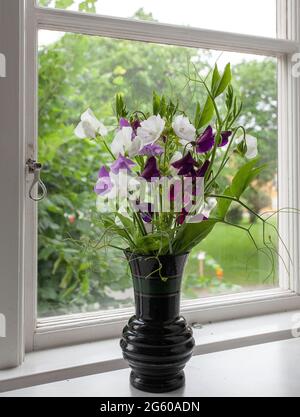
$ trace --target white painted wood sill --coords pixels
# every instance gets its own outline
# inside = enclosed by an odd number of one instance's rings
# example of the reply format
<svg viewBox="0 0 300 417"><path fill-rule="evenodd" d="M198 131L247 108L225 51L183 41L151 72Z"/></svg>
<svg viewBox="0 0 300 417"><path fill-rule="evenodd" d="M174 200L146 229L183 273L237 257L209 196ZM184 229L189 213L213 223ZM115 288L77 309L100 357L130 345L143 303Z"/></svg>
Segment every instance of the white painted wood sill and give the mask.
<svg viewBox="0 0 300 417"><path fill-rule="evenodd" d="M118 339L109 340L30 353L26 355L25 363L18 368L0 371L0 392L4 392L59 381L104 373L127 368L127 364L123 361ZM300 320L300 310L288 312L261 316L208 324L199 329L194 329L196 343L195 356L267 343L284 340L293 339L292 331Z"/></svg>

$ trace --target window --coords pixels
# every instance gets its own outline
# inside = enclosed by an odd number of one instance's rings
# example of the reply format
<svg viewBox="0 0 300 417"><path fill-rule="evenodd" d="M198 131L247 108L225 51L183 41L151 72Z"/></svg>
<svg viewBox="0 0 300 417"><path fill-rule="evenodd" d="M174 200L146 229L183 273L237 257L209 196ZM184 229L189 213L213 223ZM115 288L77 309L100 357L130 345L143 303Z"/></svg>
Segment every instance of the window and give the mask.
<svg viewBox="0 0 300 417"><path fill-rule="evenodd" d="M230 32L264 36L269 37L276 37L276 0L243 0L243 2L236 0L211 0L208 2L205 0L186 0L183 4L179 2L162 2L158 0L132 0L127 3L121 0L107 0L85 1L77 0L73 2L69 1L39 0L39 5L75 11L80 10L83 12L95 13L107 16L115 16L123 18L135 18L147 21L152 20L164 23Z"/></svg>
<svg viewBox="0 0 300 417"><path fill-rule="evenodd" d="M109 155L100 157L102 151L88 141L78 141L73 132L80 114L89 106L94 109L107 126L114 125L113 100L116 93L123 93L132 99L131 107L148 110L146 106L154 90L165 93L175 99L179 96L188 114L193 114L196 99L202 94L201 88L191 85L186 88L188 63L196 64L202 72L209 72L217 59L220 66L232 63L237 85L244 97L245 124L260 140L260 154L270 167L246 197L247 203L258 211L277 210L277 105L276 58L260 56L120 40L67 33L39 31L39 161L44 164L43 177L48 189L48 198L39 204L39 226L38 311L39 317L130 307L134 303L130 276L124 256L116 250L84 251L79 244L80 240L102 234L92 220L96 213L96 199L92 192L93 185L99 166L109 160ZM184 278L183 293L184 299L196 299L200 297L278 287L277 274L270 275L272 271L270 261L265 254L257 252L246 234L222 225L204 242L192 252ZM230 214L230 219L238 224L248 224L256 219L246 217L247 213L235 207ZM262 240L262 229L256 224L256 240ZM230 257L231 250L239 255L234 258ZM113 262L123 258L124 262Z"/></svg>
<svg viewBox="0 0 300 417"><path fill-rule="evenodd" d="M153 4L153 17L148 1L136 1L137 8L123 11L115 5L119 2L80 2L82 11L94 11L93 3L98 14L72 13L80 5L75 2L68 10L54 10L55 2L40 1L41 8L27 1L27 103L34 111L29 114L26 129L28 155L38 156L45 165L43 174L49 190L49 199L40 204L38 218L36 205L26 200L26 234L36 243L26 247L26 299L27 349L31 350L52 345L89 340L95 338L116 336L132 309L130 282L121 261L114 275L111 268L113 254L99 258L101 276L105 278L99 285L99 266L91 270L91 258L80 258L75 242L88 230L88 215L93 203L88 184L93 182L92 173L98 170L97 161L90 159L88 143L84 152L72 135L73 126L84 107L94 106L99 117L111 119L113 94L121 88L131 93L133 78L140 94L132 100L144 100L157 84L172 91L172 81L184 85L184 70L187 60L198 61L206 68L218 59L221 66L228 61L232 62L237 82L245 94L247 125L263 138L261 150L264 160L270 162L269 176L262 178L248 198L263 211L279 207L298 207L298 202L294 193L297 155L295 122L290 115L294 114L295 100L291 94L298 82L291 78L289 56L299 48L295 38L284 25L287 8L285 0L277 2L278 22L278 38L285 38L289 32L289 40L276 39L276 1L265 2L264 24L246 25L250 14L241 13L235 2L227 2L229 7L235 7L236 17L230 27L226 22L206 21L207 27L201 19L196 25L193 13L180 14L180 10L163 15L162 10ZM294 266L289 276L281 265L273 280L267 280L268 266L264 257L249 250L249 256L230 259L229 247L249 245L237 231L228 236L221 227L215 232L222 243L216 250L213 236L192 254L185 279L183 308L190 319L200 320L202 309L209 309L215 319L222 310L222 317L226 318L226 306L235 307L235 315L249 313L249 302L258 311L258 301L263 300L274 310L276 304L290 299L298 289L298 250L296 233L297 216L282 216L278 219L281 233L294 259ZM232 210L231 216L239 221L249 221L243 213ZM86 163L80 174L75 170L79 154ZM210 7L197 1L197 8L210 15ZM164 71L163 63L166 56L169 60L168 71ZM283 139L289 137L290 146L283 146ZM249 12L254 9L254 1L248 2ZM32 46L38 35L39 50ZM211 5L219 6L225 2L211 1ZM286 185L287 172L290 179L288 192ZM133 16L136 11L135 19L119 19ZM35 65L36 61L40 64L38 74ZM108 17L117 11L119 17ZM213 30L225 30L221 35ZM202 28L182 27L180 24ZM126 48L130 51L124 59ZM93 325L94 332L87 331ZM164 16L172 16L172 21ZM199 285L199 275L203 278ZM153 71L160 75L154 77Z"/></svg>

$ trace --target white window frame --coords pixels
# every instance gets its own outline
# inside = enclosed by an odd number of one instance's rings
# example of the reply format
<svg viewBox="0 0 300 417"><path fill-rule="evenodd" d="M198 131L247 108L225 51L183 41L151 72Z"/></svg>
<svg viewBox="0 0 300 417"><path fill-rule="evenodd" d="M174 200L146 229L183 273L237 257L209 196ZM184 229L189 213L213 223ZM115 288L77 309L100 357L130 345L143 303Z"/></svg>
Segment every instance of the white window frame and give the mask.
<svg viewBox="0 0 300 417"><path fill-rule="evenodd" d="M300 148L299 143L300 125L299 121L300 99L300 80L292 77L292 55L300 50L300 8L297 0L277 0L279 31L279 38L275 39L191 28L165 24L95 15L55 9L35 7L35 0L17 0L21 3L25 2L26 59L25 64L25 104L24 109L25 131L25 160L37 158L37 33L39 29L53 30L164 44L257 54L277 57L279 61L279 179L280 207L292 207L300 209L299 173ZM122 328L132 313L132 309L124 309L111 312L99 312L37 320L37 206L27 196L32 177L26 177L25 219L24 223L25 231L24 247L25 255L24 279L25 287L25 336L27 352L51 347L110 338L119 336ZM202 323L296 309L300 307L300 275L299 246L300 222L297 216L284 217L280 221L280 231L293 259L293 266L289 277L281 266L280 275L280 288L271 290L260 291L201 299L182 303L182 311L189 321Z"/></svg>

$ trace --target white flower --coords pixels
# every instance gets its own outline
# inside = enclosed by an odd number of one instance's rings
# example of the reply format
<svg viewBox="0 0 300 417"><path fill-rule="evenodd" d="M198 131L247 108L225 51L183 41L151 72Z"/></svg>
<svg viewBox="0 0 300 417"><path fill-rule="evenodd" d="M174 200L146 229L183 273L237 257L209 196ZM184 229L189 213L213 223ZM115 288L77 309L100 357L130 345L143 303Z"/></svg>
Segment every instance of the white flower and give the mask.
<svg viewBox="0 0 300 417"><path fill-rule="evenodd" d="M132 142L132 135L133 131L131 127L124 127L120 130L119 130L114 139L111 145L111 151L117 158L120 154L124 156L127 151L131 148Z"/></svg>
<svg viewBox="0 0 300 417"><path fill-rule="evenodd" d="M123 127L116 135L111 145L111 151L117 158L120 154L125 156L126 152L130 158L138 155L143 145L140 138L136 137L132 141L133 130L131 127Z"/></svg>
<svg viewBox="0 0 300 417"><path fill-rule="evenodd" d="M180 115L175 118L175 119L172 125L173 128L175 133L179 138L185 142L191 142L195 140L196 138L196 131L195 127L191 124L188 118L183 116L184 115Z"/></svg>
<svg viewBox="0 0 300 417"><path fill-rule="evenodd" d="M198 223L202 222L205 218L209 219L210 215L213 210L217 205L217 200L214 198L208 198L207 202L204 203L198 214L194 215L187 216L186 221L188 223Z"/></svg>
<svg viewBox="0 0 300 417"><path fill-rule="evenodd" d="M245 156L248 160L253 159L257 157L258 153L258 149L257 138L253 136L249 135L246 135L245 139L247 150ZM237 145L241 144L244 140L244 137L242 136L236 139L236 143Z"/></svg>
<svg viewBox="0 0 300 417"><path fill-rule="evenodd" d="M141 139L143 146L147 145L152 144L158 140L162 134L163 131L165 127L165 121L161 118L160 114L156 116L152 116L146 120L142 122L141 121L141 125L142 126L137 129L137 136Z"/></svg>
<svg viewBox="0 0 300 417"><path fill-rule="evenodd" d="M76 136L82 139L87 138L96 138L96 134L100 134L102 136L106 136L108 132L108 131L101 121L99 121L95 116L91 109L88 109L87 111L83 113L81 117L81 121L76 128L74 132Z"/></svg>
<svg viewBox="0 0 300 417"><path fill-rule="evenodd" d="M128 156L131 158L137 156L141 150L143 146L141 138L137 137L136 137L132 140L131 145L128 150Z"/></svg>

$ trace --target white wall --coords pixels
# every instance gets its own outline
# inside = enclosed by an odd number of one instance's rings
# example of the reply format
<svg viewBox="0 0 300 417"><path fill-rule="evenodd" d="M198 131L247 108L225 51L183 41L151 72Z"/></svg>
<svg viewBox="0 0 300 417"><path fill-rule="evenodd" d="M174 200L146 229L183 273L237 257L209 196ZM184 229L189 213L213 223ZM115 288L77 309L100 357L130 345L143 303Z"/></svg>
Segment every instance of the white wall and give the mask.
<svg viewBox="0 0 300 417"><path fill-rule="evenodd" d="M6 58L6 78L0 77L0 313L6 318L6 338L0 337L0 368L17 366L23 359L22 309L22 247L20 243L23 235L21 218L23 210L23 180L24 176L22 112L23 84L21 74L24 70L19 64L23 49L22 45L24 38L21 25L23 13L22 8L24 0L0 0L0 51Z"/></svg>

